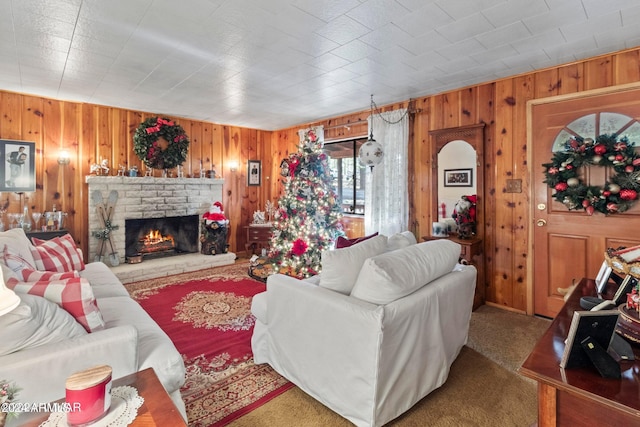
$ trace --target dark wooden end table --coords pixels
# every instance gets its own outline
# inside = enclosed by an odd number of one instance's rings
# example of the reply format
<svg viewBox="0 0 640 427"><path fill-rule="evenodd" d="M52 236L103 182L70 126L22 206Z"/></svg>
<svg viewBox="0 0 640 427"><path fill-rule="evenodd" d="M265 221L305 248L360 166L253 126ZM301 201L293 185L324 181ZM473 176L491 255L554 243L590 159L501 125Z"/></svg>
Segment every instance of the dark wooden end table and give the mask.
<svg viewBox="0 0 640 427"><path fill-rule="evenodd" d="M130 426L135 427L186 427L186 424L177 408L164 388L152 368L146 369L113 381L113 387L123 386L127 385L136 388L140 396L144 398L144 403L138 410L137 416ZM50 413L39 413L37 418L30 418L28 422L20 425L36 427L48 419ZM56 402L64 402L63 398Z"/></svg>
<svg viewBox="0 0 640 427"><path fill-rule="evenodd" d="M640 426L640 348L633 344L635 361L620 361L622 379L612 379L602 378L594 368L582 368L562 369L559 365L564 351L566 339L574 311L582 309L579 303L581 296L596 296L595 280L582 279L519 370L520 374L538 381L538 427L559 426ZM605 297L611 298L618 287L610 283L605 291Z"/></svg>

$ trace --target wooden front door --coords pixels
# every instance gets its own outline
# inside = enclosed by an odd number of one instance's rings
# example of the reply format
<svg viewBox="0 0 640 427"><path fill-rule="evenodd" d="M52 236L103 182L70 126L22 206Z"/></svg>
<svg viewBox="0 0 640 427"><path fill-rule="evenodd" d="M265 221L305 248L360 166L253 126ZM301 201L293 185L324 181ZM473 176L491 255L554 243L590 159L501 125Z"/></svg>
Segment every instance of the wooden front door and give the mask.
<svg viewBox="0 0 640 427"><path fill-rule="evenodd" d="M604 260L604 252L608 247L631 246L640 244L640 200L636 202L627 212L606 216L598 211L589 217L584 210L570 210L563 204L552 198L552 191L544 182L545 176L542 164L551 162L555 142L558 136L567 137L572 134L592 138L618 128L623 136L627 132L634 135L636 146L640 146L640 123L634 122L640 119L640 88L636 88L567 99L558 99L551 102L540 101L530 105L530 141L533 196L532 200L533 238L533 272L534 314L554 318L563 305L563 297L557 288L565 288L585 277L594 278ZM580 169L582 178L591 185L603 187L608 177L616 172L603 167L589 166ZM623 116L629 116L628 122Z"/></svg>

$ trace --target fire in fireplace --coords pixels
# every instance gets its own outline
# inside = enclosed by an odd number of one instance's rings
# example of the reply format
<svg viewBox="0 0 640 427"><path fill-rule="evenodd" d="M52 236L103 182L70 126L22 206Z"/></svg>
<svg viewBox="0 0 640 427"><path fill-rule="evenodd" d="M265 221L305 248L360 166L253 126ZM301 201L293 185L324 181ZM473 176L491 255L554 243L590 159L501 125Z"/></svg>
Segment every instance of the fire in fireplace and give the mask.
<svg viewBox="0 0 640 427"><path fill-rule="evenodd" d="M128 258L144 255L145 258L152 258L175 255L183 253L191 253L198 252L199 228L199 215L190 215L188 216L138 219L125 219L125 253Z"/></svg>
<svg viewBox="0 0 640 427"><path fill-rule="evenodd" d="M175 251L175 242L173 236L169 235L165 236L158 230L152 230L141 238L138 243L138 253L151 253L165 251Z"/></svg>

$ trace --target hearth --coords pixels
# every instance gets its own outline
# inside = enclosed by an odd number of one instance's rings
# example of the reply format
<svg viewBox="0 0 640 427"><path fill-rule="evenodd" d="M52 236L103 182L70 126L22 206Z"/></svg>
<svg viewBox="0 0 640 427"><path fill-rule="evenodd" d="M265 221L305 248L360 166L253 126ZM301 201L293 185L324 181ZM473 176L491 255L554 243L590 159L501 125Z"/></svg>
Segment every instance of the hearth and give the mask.
<svg viewBox="0 0 640 427"><path fill-rule="evenodd" d="M199 215L188 215L186 216L136 219L125 219L125 252L127 258L136 259L142 255L146 259L170 256L186 253L193 253L198 252L199 230Z"/></svg>

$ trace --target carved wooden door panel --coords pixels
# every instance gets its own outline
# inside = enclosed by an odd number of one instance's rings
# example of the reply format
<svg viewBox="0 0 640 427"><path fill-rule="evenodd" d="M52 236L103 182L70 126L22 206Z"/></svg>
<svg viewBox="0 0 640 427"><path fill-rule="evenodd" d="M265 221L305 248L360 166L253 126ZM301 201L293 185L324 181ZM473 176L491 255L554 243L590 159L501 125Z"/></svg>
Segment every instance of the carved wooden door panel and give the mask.
<svg viewBox="0 0 640 427"><path fill-rule="evenodd" d="M544 182L545 176L542 164L551 162L553 151L560 149L561 142L574 135L596 139L598 135L614 133L627 136L640 147L640 108L640 89L602 93L585 97L576 97L532 104L530 120L532 184L533 192L532 205L533 233L533 273L534 313L542 316L555 317L563 304L563 297L557 288L565 288L585 277L595 278L604 258L604 251L609 247L640 245L640 201L636 201L632 208L625 212L607 216L596 211L591 217L583 209L570 210L562 203L553 199L553 192ZM597 166L580 167L580 176L589 185L603 187L608 178L616 172L611 169Z"/></svg>

